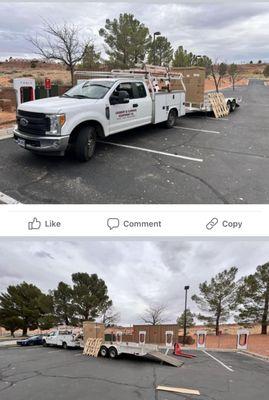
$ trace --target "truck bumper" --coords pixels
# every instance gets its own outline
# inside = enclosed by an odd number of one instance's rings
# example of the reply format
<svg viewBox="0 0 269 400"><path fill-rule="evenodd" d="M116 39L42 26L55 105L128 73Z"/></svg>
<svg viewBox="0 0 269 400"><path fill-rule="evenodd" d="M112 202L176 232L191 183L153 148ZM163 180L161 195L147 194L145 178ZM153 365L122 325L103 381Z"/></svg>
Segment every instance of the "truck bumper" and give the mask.
<svg viewBox="0 0 269 400"><path fill-rule="evenodd" d="M20 146L24 148L35 152L50 153L58 153L63 154L67 148L69 140L69 136L42 136L32 135L20 132L18 129L14 129L13 132L15 142Z"/></svg>

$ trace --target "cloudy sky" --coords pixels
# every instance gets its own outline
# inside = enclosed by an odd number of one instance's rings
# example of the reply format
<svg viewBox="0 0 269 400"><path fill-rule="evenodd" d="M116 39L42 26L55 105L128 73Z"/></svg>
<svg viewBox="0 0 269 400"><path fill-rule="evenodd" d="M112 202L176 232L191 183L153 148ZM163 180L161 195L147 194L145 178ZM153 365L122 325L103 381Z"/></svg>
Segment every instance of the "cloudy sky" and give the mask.
<svg viewBox="0 0 269 400"><path fill-rule="evenodd" d="M228 62L255 61L260 60L269 61L269 2L224 1L204 2L199 3L185 2L165 4L159 1L154 2L138 0L134 2L117 2L112 0L105 2L49 2L41 1L21 3L12 1L8 2L0 1L0 58L33 56L33 49L25 37L39 32L41 26L40 21L42 17L48 20L60 23L65 21L77 24L81 27L81 36L93 39L98 49L104 54L104 44L98 33L99 29L104 26L106 18L116 18L122 12L132 13L142 22L148 26L151 33L159 31L170 40L175 48L179 45L183 45L187 50L201 55L206 54L214 60L220 60Z"/></svg>
<svg viewBox="0 0 269 400"><path fill-rule="evenodd" d="M79 272L97 273L107 284L110 297L113 301L115 308L121 314L121 323L125 325L142 322L140 317L148 306L153 304L164 304L168 307L167 318L166 322L174 323L177 316L184 310L184 286L190 284L189 299L193 293L197 293L198 285L224 269L234 266L239 268L238 278L254 272L258 265L263 264L269 260L269 241L233 241L229 240L217 241L186 241L182 240L172 241L94 241L77 239L67 240L22 240L0 240L0 292L4 292L8 285L20 283L24 280L38 286L45 292L56 287L60 280L71 283L71 273ZM198 311L195 304L190 301L190 307L193 312Z"/></svg>

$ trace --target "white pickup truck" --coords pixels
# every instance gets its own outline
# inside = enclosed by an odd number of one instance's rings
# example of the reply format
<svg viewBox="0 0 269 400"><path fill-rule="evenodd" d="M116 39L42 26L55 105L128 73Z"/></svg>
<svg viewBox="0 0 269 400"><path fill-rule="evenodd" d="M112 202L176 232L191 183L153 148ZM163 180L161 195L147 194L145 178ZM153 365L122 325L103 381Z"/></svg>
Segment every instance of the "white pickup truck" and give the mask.
<svg viewBox="0 0 269 400"><path fill-rule="evenodd" d="M70 348L76 348L81 347L81 341L80 336L81 335L72 333L72 331L55 331L51 333L51 334L44 338L44 342L43 345L46 346L56 346L61 347L65 349Z"/></svg>
<svg viewBox="0 0 269 400"><path fill-rule="evenodd" d="M145 78L134 77L118 78L107 78L89 79L73 87L61 96L37 100L24 103L19 106L17 112L17 126L14 131L14 138L18 145L34 152L51 153L64 155L67 149L71 148L79 161L88 161L93 155L97 139L102 139L110 135L148 124L157 124L163 122L167 128L173 127L178 117L185 115L185 90L155 92L154 87L146 82Z"/></svg>

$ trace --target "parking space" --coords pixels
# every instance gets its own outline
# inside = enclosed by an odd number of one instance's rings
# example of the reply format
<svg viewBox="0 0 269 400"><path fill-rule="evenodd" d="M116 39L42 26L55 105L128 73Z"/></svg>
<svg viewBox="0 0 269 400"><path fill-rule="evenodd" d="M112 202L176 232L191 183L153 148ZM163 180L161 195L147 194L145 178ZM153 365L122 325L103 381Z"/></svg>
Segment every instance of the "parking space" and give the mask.
<svg viewBox="0 0 269 400"><path fill-rule="evenodd" d="M33 347L31 348L12 348L0 349L0 386L1 400L9 400L13 397L17 400L32 399L37 397L41 400L50 400L61 399L70 400L75 398L96 400L103 399L132 400L141 399L146 400L159 399L194 398L198 396L173 394L164 392L156 392L155 388L159 385L195 389L200 390L199 400L226 400L236 399L253 400L253 398L264 400L268 398L267 387L269 368L269 363L243 354L228 352L213 352L191 351L198 356L194 359L184 359L184 366L177 368L168 366L144 359L125 357L115 360L82 356L81 350L64 350L53 348Z"/></svg>
<svg viewBox="0 0 269 400"><path fill-rule="evenodd" d="M0 192L11 198L24 203L151 203L155 204L174 203L269 203L269 188L267 184L267 176L269 172L269 138L268 134L269 118L267 111L269 100L269 91L262 81L251 80L249 86L237 88L234 94L229 90L224 91L227 95L232 94L244 98L240 108L226 118L219 120L199 114L187 116L178 120L177 126L169 131L159 126L148 126L112 136L98 144L96 153L92 160L85 164L79 164L71 156L60 158L36 156L20 148L10 139L0 140Z"/></svg>

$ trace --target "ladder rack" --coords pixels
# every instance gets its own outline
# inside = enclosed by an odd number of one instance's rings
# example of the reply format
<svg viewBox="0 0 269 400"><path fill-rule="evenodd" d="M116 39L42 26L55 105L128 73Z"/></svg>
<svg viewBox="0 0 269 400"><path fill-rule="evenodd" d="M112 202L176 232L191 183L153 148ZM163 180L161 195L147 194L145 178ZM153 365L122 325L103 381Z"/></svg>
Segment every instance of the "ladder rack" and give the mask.
<svg viewBox="0 0 269 400"><path fill-rule="evenodd" d="M153 79L162 80L160 79L167 80L179 80L183 81L183 76L182 74L178 74L174 75L168 72L162 75L152 74L151 72L147 71L136 72L121 70L112 70L111 72L99 71L75 71L75 75L78 76L89 77L116 78L125 78L140 79L149 80Z"/></svg>

